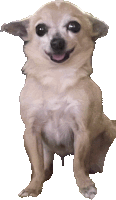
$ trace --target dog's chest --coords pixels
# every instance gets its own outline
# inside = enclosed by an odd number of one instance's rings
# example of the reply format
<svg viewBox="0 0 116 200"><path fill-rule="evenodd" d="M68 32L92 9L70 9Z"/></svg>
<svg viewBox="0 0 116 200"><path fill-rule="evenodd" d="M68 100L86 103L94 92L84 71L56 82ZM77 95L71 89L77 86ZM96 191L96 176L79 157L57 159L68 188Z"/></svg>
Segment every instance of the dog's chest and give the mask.
<svg viewBox="0 0 116 200"><path fill-rule="evenodd" d="M72 113L78 112L79 107L78 106L78 102L73 100L67 96L63 97L62 97L56 96L58 97L47 99L49 100L44 100L44 118L45 122L43 126L42 135L43 133L43 138L48 144L48 145L52 146L53 150L59 154L63 154L60 152L64 151L67 153L73 153L73 138L72 125L73 116Z"/></svg>

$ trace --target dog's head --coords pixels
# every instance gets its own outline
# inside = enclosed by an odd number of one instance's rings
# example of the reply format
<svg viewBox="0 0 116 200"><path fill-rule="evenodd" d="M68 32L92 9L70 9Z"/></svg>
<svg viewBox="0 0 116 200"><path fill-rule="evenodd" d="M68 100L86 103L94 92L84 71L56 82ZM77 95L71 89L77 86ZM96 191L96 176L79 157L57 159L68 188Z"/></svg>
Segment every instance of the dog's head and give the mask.
<svg viewBox="0 0 116 200"><path fill-rule="evenodd" d="M26 43L25 48L25 52L28 58L36 61L36 63L40 63L45 61L51 65L53 64L60 65L61 62L63 66L66 62L73 62L74 58L76 58L78 63L82 58L90 57L94 48L95 40L98 38L106 35L108 31L108 26L103 22L95 18L91 15L81 11L75 6L70 3L66 2L51 2L43 7L39 10L32 16L26 19L19 21L9 23L2 26L2 30L17 36L21 37Z"/></svg>

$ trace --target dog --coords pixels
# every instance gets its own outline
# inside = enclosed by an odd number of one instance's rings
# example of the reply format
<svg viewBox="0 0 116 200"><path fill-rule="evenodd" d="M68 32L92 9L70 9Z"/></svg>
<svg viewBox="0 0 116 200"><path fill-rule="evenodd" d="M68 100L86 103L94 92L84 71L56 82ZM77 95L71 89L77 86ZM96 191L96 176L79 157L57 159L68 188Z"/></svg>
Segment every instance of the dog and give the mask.
<svg viewBox="0 0 116 200"><path fill-rule="evenodd" d="M27 60L22 70L25 75L26 73L26 81L20 95L20 106L21 116L26 128L24 134L24 144L32 166L32 174L31 181L27 187L19 193L19 197L25 197L30 196L37 197L41 192L44 181L48 180L51 176L53 172L53 165L54 153L60 155L62 159L67 155L74 154L74 161L73 165L75 179L81 193L87 198L93 199L97 192L94 182L89 177L90 173L102 172L106 154L110 146L116 137L116 120L112 121L103 113L102 98L102 93L99 87L90 77L92 70L92 55L95 45L97 39L106 35L108 31L108 26L103 22L89 14L82 11L74 5L68 2L58 1L53 1L40 8L34 15L22 20L9 23L2 26L1 30L17 36L24 40L24 50Z"/></svg>

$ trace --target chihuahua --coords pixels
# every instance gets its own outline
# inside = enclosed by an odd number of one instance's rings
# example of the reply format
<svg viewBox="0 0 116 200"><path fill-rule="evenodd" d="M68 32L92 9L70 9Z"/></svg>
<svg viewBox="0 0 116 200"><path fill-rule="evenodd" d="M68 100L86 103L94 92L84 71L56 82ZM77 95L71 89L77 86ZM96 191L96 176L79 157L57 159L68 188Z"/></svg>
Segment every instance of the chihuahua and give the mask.
<svg viewBox="0 0 116 200"><path fill-rule="evenodd" d="M26 81L20 95L20 107L21 117L25 125L24 140L24 144L32 166L32 174L31 181L27 187L19 194L20 197L37 196L41 193L44 181L48 180L51 176L53 172L53 161L55 153L61 156L62 160L67 155L74 154L74 161L73 166L75 179L81 193L87 198L93 199L97 192L94 182L89 177L90 173L102 172L104 163L105 157L109 148L116 136L116 121L112 121L103 113L102 98L102 93L99 86L92 80L90 76L92 72L92 64L91 60L93 51L95 46L95 41L99 38L106 35L108 31L108 26L103 22L89 14L82 11L74 5L68 2L59 1L57 0L47 4L37 11L34 15L20 21L13 22L3 25L1 29L2 30L19 37L24 40L24 52L27 57L27 61L24 66L22 71L26 74Z"/></svg>

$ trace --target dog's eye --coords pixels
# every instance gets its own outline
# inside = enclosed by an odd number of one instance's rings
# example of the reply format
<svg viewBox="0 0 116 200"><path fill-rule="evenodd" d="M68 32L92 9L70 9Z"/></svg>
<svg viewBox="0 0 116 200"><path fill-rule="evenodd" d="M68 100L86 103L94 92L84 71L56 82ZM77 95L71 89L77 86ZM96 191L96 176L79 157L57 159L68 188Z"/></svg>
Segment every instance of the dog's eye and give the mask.
<svg viewBox="0 0 116 200"><path fill-rule="evenodd" d="M70 21L67 25L67 30L72 31L70 32L76 33L80 31L81 27L81 25L76 21Z"/></svg>
<svg viewBox="0 0 116 200"><path fill-rule="evenodd" d="M38 24L36 27L36 34L41 37L45 35L48 31L48 29L46 25L44 24Z"/></svg>

